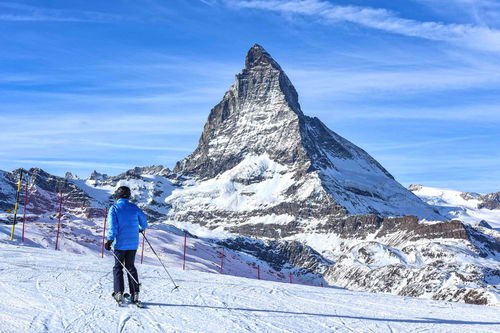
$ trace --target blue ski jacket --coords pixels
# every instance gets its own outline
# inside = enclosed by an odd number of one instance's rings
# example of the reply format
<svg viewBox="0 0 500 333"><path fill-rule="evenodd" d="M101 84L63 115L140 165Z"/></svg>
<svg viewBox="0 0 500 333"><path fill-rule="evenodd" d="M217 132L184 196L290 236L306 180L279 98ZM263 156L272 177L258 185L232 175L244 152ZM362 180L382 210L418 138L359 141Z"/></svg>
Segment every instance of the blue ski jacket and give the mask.
<svg viewBox="0 0 500 333"><path fill-rule="evenodd" d="M148 225L144 212L138 207L127 199L121 198L116 201L109 210L108 215L107 240L114 240L114 249L119 250L137 250L139 243L139 231L146 229Z"/></svg>

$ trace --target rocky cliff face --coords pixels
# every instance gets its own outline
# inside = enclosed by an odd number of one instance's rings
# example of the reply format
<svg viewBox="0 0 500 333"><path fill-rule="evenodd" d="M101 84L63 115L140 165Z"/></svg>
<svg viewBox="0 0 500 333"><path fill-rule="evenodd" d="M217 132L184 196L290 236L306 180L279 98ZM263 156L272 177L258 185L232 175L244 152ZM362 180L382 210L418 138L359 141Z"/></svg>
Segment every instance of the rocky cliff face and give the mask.
<svg viewBox="0 0 500 333"><path fill-rule="evenodd" d="M131 187L134 199L145 211L151 221L155 221L165 216L170 207L165 201L175 187L176 181L168 178L171 174L170 170L160 166L152 166L148 167L137 167L116 176L109 176L95 171L86 179L80 179L73 177L60 177L52 175L39 168L33 168L29 170L24 170L24 177L22 190L20 194L20 207L23 206L27 184L29 189L29 199L27 209L30 215L45 216L55 216L59 206L59 191L63 196L63 213L82 218L94 218L103 216L103 210L113 204L113 194L116 188L122 185ZM14 206L16 189L20 169L9 172L0 171L0 207L4 210L12 210Z"/></svg>
<svg viewBox="0 0 500 333"><path fill-rule="evenodd" d="M499 278L499 267L492 261L487 264L478 262L478 255L476 247L467 242L453 241L438 242L430 240L421 240L414 242L409 242L400 247L391 246L379 241L363 242L351 247L340 256L335 265L330 266L324 276L326 280L347 288L357 290L367 290L409 296L429 298L438 300L457 301L475 304L498 304L496 298L499 290L495 286Z"/></svg>
<svg viewBox="0 0 500 333"><path fill-rule="evenodd" d="M478 208L485 208L490 210L499 209L500 209L500 192L497 192L488 194L480 196L481 203L478 206Z"/></svg>
<svg viewBox="0 0 500 333"><path fill-rule="evenodd" d="M55 176L48 173L38 168L33 168L29 170L24 170L24 177L22 190L20 194L20 207L23 204L26 191L26 184L28 184L29 192L29 202L27 208L30 214L41 215L55 215L58 210L59 202L58 194L62 193L65 212L76 216L87 217L92 217L98 213L100 207L92 204L93 198L80 188L66 178ZM3 193L8 193L2 198L0 195L0 204L4 210L13 209L20 169L9 172L2 172L0 175L0 186Z"/></svg>
<svg viewBox="0 0 500 333"><path fill-rule="evenodd" d="M113 203L113 194L116 188L126 185L131 188L133 200L144 210L150 221L156 221L164 217L167 213L170 207L165 201L175 187L176 183L175 179L171 179L173 175L169 169L159 165L160 166L136 167L116 176L110 176L94 171L86 180L74 179L70 180L71 183L81 188L86 193L92 196L95 200L93 204L98 207L107 207Z"/></svg>

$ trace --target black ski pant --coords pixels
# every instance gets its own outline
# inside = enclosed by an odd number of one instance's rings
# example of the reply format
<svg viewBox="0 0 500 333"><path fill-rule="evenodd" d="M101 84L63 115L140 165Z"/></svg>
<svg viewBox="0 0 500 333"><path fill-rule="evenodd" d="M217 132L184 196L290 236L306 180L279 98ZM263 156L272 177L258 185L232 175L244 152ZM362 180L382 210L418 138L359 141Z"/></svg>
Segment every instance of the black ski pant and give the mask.
<svg viewBox="0 0 500 333"><path fill-rule="evenodd" d="M114 284L114 292L124 292L124 282L123 275L126 274L128 278L129 289L131 295L135 292L139 292L139 286L124 270L122 264L124 265L137 282L139 282L138 275L137 271L134 264L137 250L116 250L115 248L114 252L116 256L115 263L113 268Z"/></svg>

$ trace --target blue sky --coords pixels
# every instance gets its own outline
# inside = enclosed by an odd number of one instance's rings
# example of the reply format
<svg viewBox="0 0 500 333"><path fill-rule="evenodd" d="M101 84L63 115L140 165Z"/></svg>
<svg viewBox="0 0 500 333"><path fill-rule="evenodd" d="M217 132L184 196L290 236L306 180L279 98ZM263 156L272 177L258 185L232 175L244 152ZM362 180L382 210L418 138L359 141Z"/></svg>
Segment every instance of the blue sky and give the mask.
<svg viewBox="0 0 500 333"><path fill-rule="evenodd" d="M171 167L195 148L210 109L218 102L243 66L246 52L255 42L263 45L281 65L297 88L304 114L318 117L332 129L366 150L380 162L404 185L415 183L484 193L500 191L500 1L487 0L327 1L319 0L287 1L178 0L88 1L0 1L0 170L37 166L60 176L69 170L85 178L93 169L113 175L135 166L161 164Z"/></svg>

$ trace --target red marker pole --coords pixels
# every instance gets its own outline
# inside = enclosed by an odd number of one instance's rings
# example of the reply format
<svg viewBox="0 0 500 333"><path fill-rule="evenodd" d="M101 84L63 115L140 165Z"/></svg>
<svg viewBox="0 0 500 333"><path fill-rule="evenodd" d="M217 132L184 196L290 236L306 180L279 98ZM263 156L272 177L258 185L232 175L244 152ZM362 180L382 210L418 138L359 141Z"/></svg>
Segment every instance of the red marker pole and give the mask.
<svg viewBox="0 0 500 333"><path fill-rule="evenodd" d="M290 271L289 278L290 284L294 283L292 281L292 276L293 276L291 272Z"/></svg>
<svg viewBox="0 0 500 333"><path fill-rule="evenodd" d="M261 278L260 273L260 265L257 266L258 280L262 279Z"/></svg>
<svg viewBox="0 0 500 333"><path fill-rule="evenodd" d="M61 222L62 210L62 192L59 192L59 205L58 222L58 226L57 233L56 237L55 250L58 250L58 242L60 231Z"/></svg>
<svg viewBox="0 0 500 333"><path fill-rule="evenodd" d="M29 189L28 191L29 184L28 179L26 183L25 197L23 209L23 216L22 235L22 242L24 242L25 236L24 238L25 232L26 212L26 207L28 203L29 193Z"/></svg>
<svg viewBox="0 0 500 333"><path fill-rule="evenodd" d="M187 234L185 230L184 232L184 246L183 263L183 270L185 270L186 262L186 255L187 239Z"/></svg>
<svg viewBox="0 0 500 333"><path fill-rule="evenodd" d="M107 214L107 208L105 208L104 211L104 221L103 232L102 243L101 254L101 258L105 257L104 256L104 250L105 240L106 232Z"/></svg>
<svg viewBox="0 0 500 333"><path fill-rule="evenodd" d="M141 257L141 264L143 264L144 250L145 245L144 242L145 238L145 234L146 230L143 230L142 244Z"/></svg>

